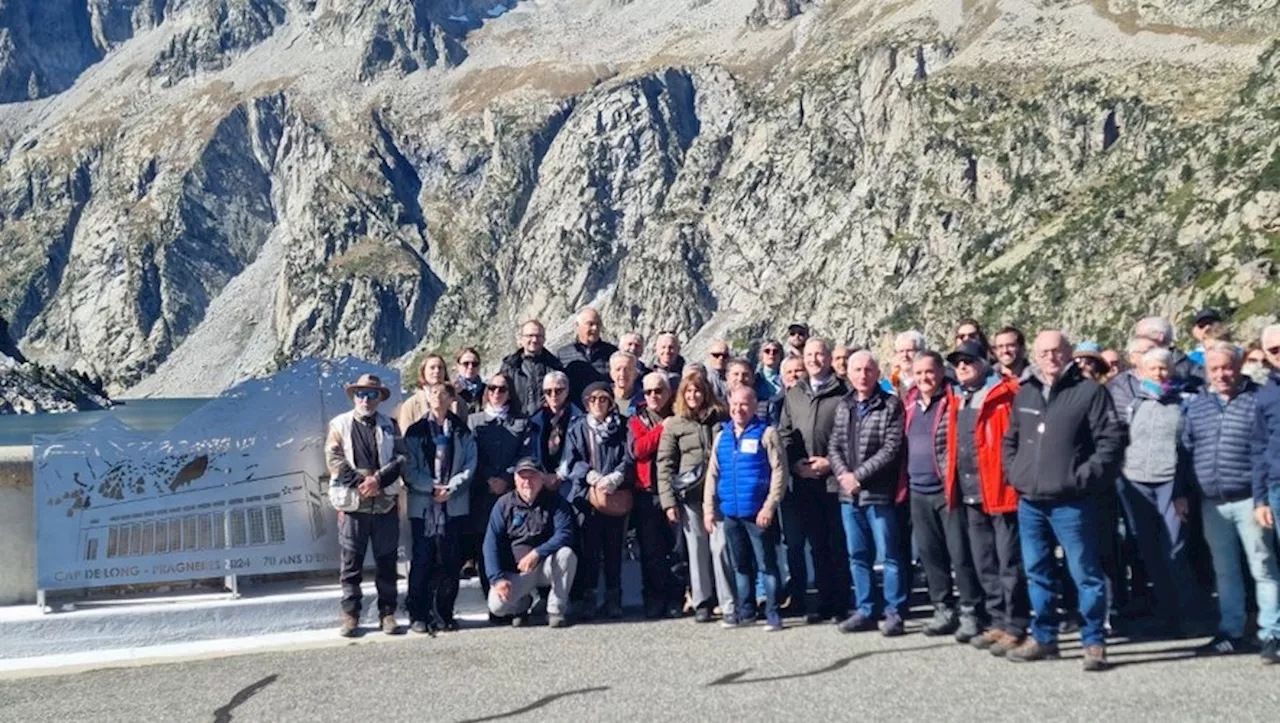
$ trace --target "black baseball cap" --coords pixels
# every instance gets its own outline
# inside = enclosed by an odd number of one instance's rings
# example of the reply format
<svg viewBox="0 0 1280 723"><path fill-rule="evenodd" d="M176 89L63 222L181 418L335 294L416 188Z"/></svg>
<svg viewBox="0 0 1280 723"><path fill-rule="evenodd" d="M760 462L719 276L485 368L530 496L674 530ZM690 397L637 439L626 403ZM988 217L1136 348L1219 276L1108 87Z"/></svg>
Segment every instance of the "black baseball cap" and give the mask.
<svg viewBox="0 0 1280 723"><path fill-rule="evenodd" d="M957 346L956 349L949 353L946 358L949 363L955 366L959 358L964 357L972 358L984 362L987 360L987 349L980 341L973 339L968 339Z"/></svg>
<svg viewBox="0 0 1280 723"><path fill-rule="evenodd" d="M523 471L531 471L540 472L541 468L533 458L527 456L518 460L514 468L514 473L518 474Z"/></svg>
<svg viewBox="0 0 1280 723"><path fill-rule="evenodd" d="M1214 309L1206 307L1197 312L1194 318L1194 325L1198 326L1207 323L1222 322L1223 318L1220 312Z"/></svg>
<svg viewBox="0 0 1280 723"><path fill-rule="evenodd" d="M794 323L788 326L787 334L790 335L801 334L799 335L809 336L809 330L806 325L798 323Z"/></svg>

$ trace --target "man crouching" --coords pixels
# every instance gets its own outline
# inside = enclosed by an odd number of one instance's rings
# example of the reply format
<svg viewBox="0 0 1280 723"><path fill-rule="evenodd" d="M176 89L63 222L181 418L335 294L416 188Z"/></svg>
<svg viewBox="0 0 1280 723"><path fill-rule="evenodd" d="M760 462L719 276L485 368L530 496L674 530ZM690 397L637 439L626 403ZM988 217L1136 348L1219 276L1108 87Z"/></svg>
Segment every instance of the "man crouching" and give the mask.
<svg viewBox="0 0 1280 723"><path fill-rule="evenodd" d="M545 476L532 458L518 460L515 469L515 489L497 500L490 515L483 548L486 568L491 585L488 600L489 611L496 616L514 616L513 625L520 626L527 623L534 589L550 586L547 608L549 627L564 627L569 594L577 567L577 556L571 548L575 531L574 514L568 503L556 492L545 489Z"/></svg>

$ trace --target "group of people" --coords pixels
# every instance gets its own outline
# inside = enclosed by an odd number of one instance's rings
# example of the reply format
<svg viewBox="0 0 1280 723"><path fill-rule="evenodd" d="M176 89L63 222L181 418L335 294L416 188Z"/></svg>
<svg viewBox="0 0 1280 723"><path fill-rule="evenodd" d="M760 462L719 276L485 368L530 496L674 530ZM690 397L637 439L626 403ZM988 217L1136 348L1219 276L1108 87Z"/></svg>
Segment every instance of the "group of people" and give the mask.
<svg viewBox="0 0 1280 723"><path fill-rule="evenodd" d="M457 353L455 380L438 354L422 361L418 390L391 416L378 409L391 393L376 377L365 376L347 387L354 409L331 421L327 449L331 500L340 513L343 635L358 630L365 548L373 547L381 628L396 634L396 553L402 504L413 533L406 606L414 632L457 629L454 607L464 560L474 564L494 623L525 625L544 616L551 627L622 616L622 564L629 529L636 535L645 617L677 617L778 631L788 616L812 624L835 621L839 631L902 635L915 570L921 569L933 613L921 629L1021 663L1056 658L1060 632L1079 627L1085 670L1105 670L1107 633L1128 624L1132 633L1190 637L1216 621L1216 634L1199 652L1223 655L1257 648L1266 663L1280 662L1280 573L1277 569L1275 519L1280 509L1280 356L1280 324L1245 349L1233 345L1221 314L1206 308L1193 320L1194 351L1179 351L1171 322L1152 316L1135 324L1124 353L1085 342L1074 347L1058 329L1040 330L1029 349L1022 331L1006 326L989 340L976 320L962 320L946 353L930 350L919 331L900 333L886 370L871 351L811 337L805 324L788 326L786 340L753 343L748 362L722 341L711 343L705 362L686 362L675 334L660 334L648 362L641 334L622 334L619 347L603 340L600 314L588 307L577 315L575 340L555 353L546 350L544 325L534 319L520 326L518 347L488 379L480 376L480 354L470 347ZM1256 637L1249 629L1249 586L1256 605Z"/></svg>

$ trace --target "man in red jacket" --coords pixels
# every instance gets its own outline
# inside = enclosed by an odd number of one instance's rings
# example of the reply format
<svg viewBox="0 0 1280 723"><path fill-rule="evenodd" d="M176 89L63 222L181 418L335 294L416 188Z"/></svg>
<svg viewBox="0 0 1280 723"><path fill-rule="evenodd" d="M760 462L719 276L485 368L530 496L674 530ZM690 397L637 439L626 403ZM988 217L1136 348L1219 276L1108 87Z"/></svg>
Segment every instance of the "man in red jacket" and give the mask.
<svg viewBox="0 0 1280 723"><path fill-rule="evenodd" d="M1017 516L1018 495L1004 478L1001 446L1018 386L1018 379L996 373L987 362L987 351L978 341L968 340L947 356L959 382L955 402L949 406L946 443L947 457L945 492L949 505L963 510L972 557L985 597L985 608L992 621L987 632L970 640L972 645L1001 657L1024 639L1029 619L1029 598L1022 564Z"/></svg>

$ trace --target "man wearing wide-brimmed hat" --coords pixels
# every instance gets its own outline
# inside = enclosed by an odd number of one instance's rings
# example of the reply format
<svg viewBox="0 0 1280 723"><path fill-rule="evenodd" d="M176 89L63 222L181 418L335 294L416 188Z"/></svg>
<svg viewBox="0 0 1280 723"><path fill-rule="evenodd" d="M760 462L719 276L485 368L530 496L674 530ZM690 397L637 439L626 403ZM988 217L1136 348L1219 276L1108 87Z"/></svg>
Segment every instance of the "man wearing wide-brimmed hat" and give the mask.
<svg viewBox="0 0 1280 723"><path fill-rule="evenodd" d="M355 382L344 387L355 408L330 420L326 449L326 462L330 478L330 501L339 512L343 622L339 634L351 638L358 630L362 600L361 584L366 548L372 545L376 569L375 580L381 629L387 634L400 633L394 614L397 604L397 555L399 536L398 496L402 488L401 473L406 456L405 447L393 420L377 411L379 404L389 399L391 391L376 375L364 374Z"/></svg>

